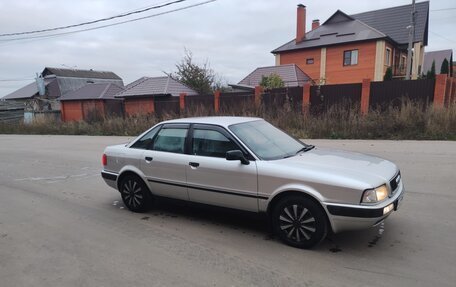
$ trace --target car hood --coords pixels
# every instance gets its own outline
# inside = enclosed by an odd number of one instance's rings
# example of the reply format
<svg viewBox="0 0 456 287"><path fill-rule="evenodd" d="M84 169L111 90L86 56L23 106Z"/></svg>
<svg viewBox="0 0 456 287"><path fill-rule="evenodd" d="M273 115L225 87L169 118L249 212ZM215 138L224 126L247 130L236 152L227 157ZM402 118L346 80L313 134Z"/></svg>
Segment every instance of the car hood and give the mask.
<svg viewBox="0 0 456 287"><path fill-rule="evenodd" d="M397 166L393 163L387 160L377 157L354 152L321 148L315 148L311 150L292 157L279 160L276 163L288 168L295 168L300 170L304 170L314 175L319 174L326 177L326 180L343 181L351 180L352 182L356 182L358 187L368 188L375 187L388 182L396 174L398 170Z"/></svg>

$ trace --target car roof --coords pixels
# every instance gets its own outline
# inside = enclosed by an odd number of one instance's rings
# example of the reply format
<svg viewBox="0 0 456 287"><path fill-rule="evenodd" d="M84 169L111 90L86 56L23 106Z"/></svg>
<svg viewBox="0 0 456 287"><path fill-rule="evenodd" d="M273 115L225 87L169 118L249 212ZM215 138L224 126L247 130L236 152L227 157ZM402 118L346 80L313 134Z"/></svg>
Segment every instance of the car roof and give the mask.
<svg viewBox="0 0 456 287"><path fill-rule="evenodd" d="M259 120L263 120L262 118L254 117L245 117L225 116L216 116L212 117L196 117L176 119L166 121L162 122L162 124L167 123L186 123L205 124L209 124L222 126L227 127L231 125L236 124L247 122L255 121Z"/></svg>

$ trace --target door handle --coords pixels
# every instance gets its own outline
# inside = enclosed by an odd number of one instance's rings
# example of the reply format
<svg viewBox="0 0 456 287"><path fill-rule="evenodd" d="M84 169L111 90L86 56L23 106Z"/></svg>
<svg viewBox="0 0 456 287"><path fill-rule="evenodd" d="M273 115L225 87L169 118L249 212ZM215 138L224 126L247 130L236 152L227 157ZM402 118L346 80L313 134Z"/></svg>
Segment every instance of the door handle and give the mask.
<svg viewBox="0 0 456 287"><path fill-rule="evenodd" d="M153 158L151 157L145 157L145 160L149 162L153 160Z"/></svg>
<svg viewBox="0 0 456 287"><path fill-rule="evenodd" d="M196 168L197 167L199 166L199 163L193 162L189 162L189 165Z"/></svg>

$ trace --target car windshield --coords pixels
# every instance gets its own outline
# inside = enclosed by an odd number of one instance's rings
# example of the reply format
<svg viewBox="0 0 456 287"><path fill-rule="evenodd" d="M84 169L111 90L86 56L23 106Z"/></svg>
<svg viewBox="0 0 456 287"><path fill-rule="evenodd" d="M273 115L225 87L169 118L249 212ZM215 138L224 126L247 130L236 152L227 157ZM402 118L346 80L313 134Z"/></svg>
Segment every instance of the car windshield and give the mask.
<svg viewBox="0 0 456 287"><path fill-rule="evenodd" d="M293 156L297 154L301 151L305 151L313 147L305 144L295 139L281 130L275 127L269 123L263 120L249 122L231 125L229 128L242 142L248 146L250 150L256 154L261 160L269 160L280 159Z"/></svg>

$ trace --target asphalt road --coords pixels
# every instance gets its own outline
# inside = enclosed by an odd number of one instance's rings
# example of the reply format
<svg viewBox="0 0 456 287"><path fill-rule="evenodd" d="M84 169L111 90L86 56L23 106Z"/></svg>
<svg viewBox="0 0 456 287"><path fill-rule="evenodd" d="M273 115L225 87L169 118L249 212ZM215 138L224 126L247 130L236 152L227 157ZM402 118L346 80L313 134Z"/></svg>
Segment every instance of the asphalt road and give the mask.
<svg viewBox="0 0 456 287"><path fill-rule="evenodd" d="M370 153L392 160L400 166L407 193L400 210L388 218L384 225L367 230L334 235L313 250L300 250L286 246L271 236L263 219L249 214L191 207L167 202L160 202L156 208L145 214L136 214L124 209L119 193L104 184L99 174L101 153L105 145L125 142L128 138L114 137L63 136L30 136L0 135L0 287L37 286L455 286L456 278L456 142L307 140L311 144Z"/></svg>

